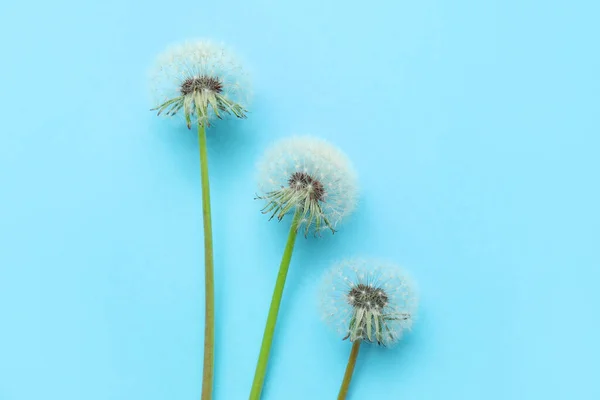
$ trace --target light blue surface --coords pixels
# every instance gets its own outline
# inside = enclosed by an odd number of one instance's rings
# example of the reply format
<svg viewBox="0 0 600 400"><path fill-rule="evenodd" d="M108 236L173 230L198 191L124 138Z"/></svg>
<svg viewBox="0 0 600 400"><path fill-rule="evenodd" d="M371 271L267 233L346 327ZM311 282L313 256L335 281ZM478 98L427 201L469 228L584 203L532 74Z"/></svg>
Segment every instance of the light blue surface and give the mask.
<svg viewBox="0 0 600 400"><path fill-rule="evenodd" d="M421 315L413 333L396 349L363 348L352 386L352 399L599 399L599 277L599 102L598 1L372 1L368 2L326 1L69 1L10 2L1 6L0 187L0 400L130 400L199 399L203 316L202 240L198 157L195 134L150 114L145 71L168 43L196 36L226 41L239 52L254 75L255 99L249 120L221 124L209 133L215 233L218 341L215 400L247 399L276 272L289 223L267 222L255 200L254 166L267 143L294 133L309 133L329 139L349 154L360 174L362 194L359 211L331 238L299 240L285 294L264 399L335 399L350 348L321 323L316 304L316 286L322 270L339 258L356 255L383 257L402 263L418 281L422 298Z"/></svg>

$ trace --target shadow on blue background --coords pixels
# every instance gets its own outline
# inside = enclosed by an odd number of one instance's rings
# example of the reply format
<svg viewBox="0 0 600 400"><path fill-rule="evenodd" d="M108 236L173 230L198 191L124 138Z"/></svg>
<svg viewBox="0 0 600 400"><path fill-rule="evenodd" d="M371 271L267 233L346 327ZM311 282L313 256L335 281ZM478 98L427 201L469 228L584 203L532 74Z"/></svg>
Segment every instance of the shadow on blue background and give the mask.
<svg viewBox="0 0 600 400"><path fill-rule="evenodd" d="M419 284L422 300L420 318L413 333L395 349L363 348L350 395L354 399L600 399L598 380L598 236L599 105L598 2L511 1L329 2L224 1L208 2L109 1L98 3L61 1L9 3L1 7L0 28L3 57L0 65L2 129L0 145L0 400L197 399L200 393L203 293L199 168L195 133L150 114L145 71L168 43L192 37L212 37L236 47L253 74L255 99L249 120L223 123L209 131L217 276L218 338L215 399L247 399L269 301L289 222L267 222L255 200L255 164L267 143L292 134L308 133L324 137L342 148L353 160L361 178L361 206L333 238L300 240L292 265L263 398L268 399L334 399L350 348L323 325L317 309L316 286L322 270L341 257L363 255L389 258L409 269Z"/></svg>

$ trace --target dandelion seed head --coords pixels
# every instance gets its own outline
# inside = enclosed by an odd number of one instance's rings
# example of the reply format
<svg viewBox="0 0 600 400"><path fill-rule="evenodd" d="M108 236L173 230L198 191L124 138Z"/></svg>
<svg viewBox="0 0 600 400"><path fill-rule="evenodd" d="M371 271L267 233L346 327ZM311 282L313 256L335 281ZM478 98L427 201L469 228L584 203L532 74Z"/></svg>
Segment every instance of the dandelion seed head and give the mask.
<svg viewBox="0 0 600 400"><path fill-rule="evenodd" d="M338 263L325 273L321 284L320 297L321 310L324 320L345 339L358 340L389 346L401 339L405 331L412 327L417 309L418 301L416 291L409 276L399 267L390 263L374 259L350 259Z"/></svg>
<svg viewBox="0 0 600 400"><path fill-rule="evenodd" d="M340 150L323 140L308 136L283 139L268 149L259 164L259 193L258 198L267 201L263 212L281 220L287 213L301 212L300 225L306 235L311 231L318 235L324 229L335 231L338 224L355 209L357 198L357 180L355 172L348 159Z"/></svg>
<svg viewBox="0 0 600 400"><path fill-rule="evenodd" d="M151 88L153 93L155 109L160 115L171 116L180 115L184 117L189 128L193 122L208 125L213 121L230 115L245 119L250 96L250 85L248 77L235 55L223 46L207 40L196 40L171 46L158 56L156 63L150 72Z"/></svg>

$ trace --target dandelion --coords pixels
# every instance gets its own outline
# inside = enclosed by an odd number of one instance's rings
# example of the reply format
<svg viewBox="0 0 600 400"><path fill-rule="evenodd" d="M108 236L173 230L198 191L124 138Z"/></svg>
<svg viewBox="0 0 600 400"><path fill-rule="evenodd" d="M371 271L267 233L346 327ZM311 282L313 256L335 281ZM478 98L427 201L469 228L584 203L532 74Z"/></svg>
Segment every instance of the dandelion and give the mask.
<svg viewBox="0 0 600 400"><path fill-rule="evenodd" d="M159 115L170 116L183 115L189 130L193 124L197 123L200 161L204 234L205 266L205 327L202 396L203 400L212 399L214 363L214 270L211 215L206 130L213 120L229 116L246 119L246 112L249 85L246 81L246 75L234 55L224 48L209 41L198 40L172 46L159 56L151 75L153 89L159 101L153 110Z"/></svg>
<svg viewBox="0 0 600 400"><path fill-rule="evenodd" d="M398 266L376 260L364 260L356 259L341 262L325 273L321 288L321 296L320 301L324 319L337 331L344 340L350 340L353 344L344 379L337 400L344 400L346 396L358 354L360 342L374 343L383 346L389 346L399 341L405 332L412 327L418 303L415 289L410 278Z"/></svg>
<svg viewBox="0 0 600 400"><path fill-rule="evenodd" d="M357 179L348 159L341 151L325 141L310 137L298 137L280 141L267 151L259 165L260 179L260 194L256 197L266 203L262 212L281 221L287 214L293 214L289 235L280 266L267 320L250 396L250 400L258 400L261 393L280 304L292 254L298 231L302 230L306 236L311 232L318 236L325 229L335 232L339 223L355 209L357 194Z"/></svg>
<svg viewBox="0 0 600 400"><path fill-rule="evenodd" d="M336 148L323 140L311 137L298 137L282 140L267 151L259 167L260 179L259 185L261 194L257 198L266 202L262 212L281 221L288 212L298 214L298 228L303 228L305 236L311 231L318 235L325 228L335 233L337 225L354 210L356 204L357 186L355 173L345 155Z"/></svg>
<svg viewBox="0 0 600 400"><path fill-rule="evenodd" d="M153 109L159 115L170 117L182 114L189 129L195 123L205 127L210 125L210 120L221 119L226 116L233 116L239 118L246 118L250 87L247 76L235 55L223 47L206 40L199 40L171 46L159 56L156 65L151 73L151 77L154 95L158 99L157 106Z"/></svg>

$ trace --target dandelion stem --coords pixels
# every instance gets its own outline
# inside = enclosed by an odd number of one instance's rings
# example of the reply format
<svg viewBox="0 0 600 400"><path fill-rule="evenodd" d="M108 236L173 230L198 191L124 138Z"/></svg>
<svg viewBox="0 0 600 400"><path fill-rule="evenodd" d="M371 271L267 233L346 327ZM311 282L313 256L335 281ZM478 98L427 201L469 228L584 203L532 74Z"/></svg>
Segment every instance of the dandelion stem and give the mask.
<svg viewBox="0 0 600 400"><path fill-rule="evenodd" d="M298 230L298 226L301 216L301 211L296 211L293 219L288 238L280 266L266 324L252 387L249 399L254 400L260 399L266 373L269 356L281 300L288 271Z"/></svg>
<svg viewBox="0 0 600 400"><path fill-rule="evenodd" d="M350 383L353 373L358 355L361 341L356 339L353 343L350 355L340 390L338 396L337 400L345 400L348 392Z"/></svg>
<svg viewBox="0 0 600 400"><path fill-rule="evenodd" d="M201 400L212 400L214 368L214 348L215 334L214 321L215 317L214 302L214 271L211 216L210 194L208 168L207 146L205 128L204 124L198 123L198 132L202 196L202 202L204 233L205 275L205 324L202 390Z"/></svg>

